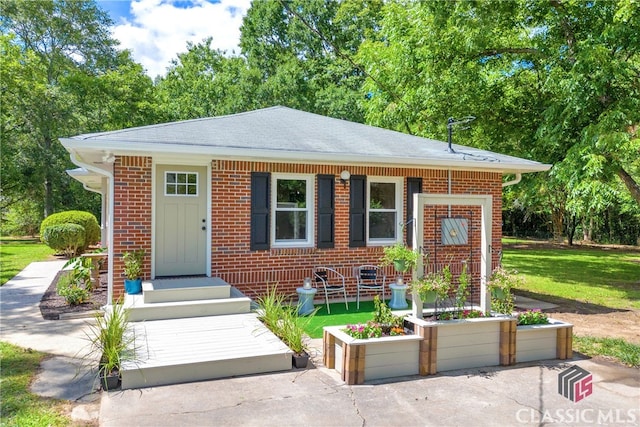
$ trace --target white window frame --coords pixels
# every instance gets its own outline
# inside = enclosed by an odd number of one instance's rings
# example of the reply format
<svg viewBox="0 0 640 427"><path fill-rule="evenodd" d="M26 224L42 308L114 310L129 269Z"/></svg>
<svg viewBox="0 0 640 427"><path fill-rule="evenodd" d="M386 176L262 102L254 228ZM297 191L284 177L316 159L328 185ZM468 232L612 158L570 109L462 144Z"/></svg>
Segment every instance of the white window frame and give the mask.
<svg viewBox="0 0 640 427"><path fill-rule="evenodd" d="M367 176L366 201L366 226L367 246L388 246L403 241L402 230L401 224L402 224L404 216L403 203L404 177ZM395 184L395 210L380 210L383 212L396 212L395 231L395 239L372 239L369 235L370 201L370 189L372 183L391 183Z"/></svg>
<svg viewBox="0 0 640 427"><path fill-rule="evenodd" d="M163 177L164 181L163 184L164 196L169 197L199 197L200 174L198 172L190 171L182 171L173 170L169 171L165 171ZM179 193L171 194L167 193L167 185L168 183L167 178L169 174L176 174L176 180L178 174L185 174L187 177L186 187L187 189L191 186L195 185L196 193L194 194L177 194ZM196 175L196 180L195 184L188 183L188 175ZM176 190L179 183L176 182L171 185L176 185Z"/></svg>
<svg viewBox="0 0 640 427"><path fill-rule="evenodd" d="M271 246L275 248L310 247L314 247L315 231L315 176L311 174L289 174L273 173L271 176L271 198L270 202L271 230ZM306 192L307 198L306 209L298 209L307 212L306 219L306 225L307 235L305 240L276 240L276 211L285 209L277 209L277 184L278 180L306 180Z"/></svg>

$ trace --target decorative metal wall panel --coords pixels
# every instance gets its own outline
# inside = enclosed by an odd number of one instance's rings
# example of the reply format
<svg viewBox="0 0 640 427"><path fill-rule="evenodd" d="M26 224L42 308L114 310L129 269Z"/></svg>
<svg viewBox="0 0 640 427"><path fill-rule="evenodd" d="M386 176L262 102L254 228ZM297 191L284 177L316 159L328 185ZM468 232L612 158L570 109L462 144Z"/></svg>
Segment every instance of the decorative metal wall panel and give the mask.
<svg viewBox="0 0 640 427"><path fill-rule="evenodd" d="M468 220L464 218L446 218L441 220L441 233L442 245L464 245L468 244Z"/></svg>

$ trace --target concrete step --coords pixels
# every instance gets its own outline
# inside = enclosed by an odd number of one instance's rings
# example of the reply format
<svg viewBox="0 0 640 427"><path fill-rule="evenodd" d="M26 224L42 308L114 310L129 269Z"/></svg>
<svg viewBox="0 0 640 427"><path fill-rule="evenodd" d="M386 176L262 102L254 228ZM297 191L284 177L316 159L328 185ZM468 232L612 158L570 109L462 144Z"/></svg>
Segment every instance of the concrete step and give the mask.
<svg viewBox="0 0 640 427"><path fill-rule="evenodd" d="M124 362L121 369L123 389L139 388L213 379L234 376L288 370L292 368L292 352L258 320L254 313L222 316L149 321L132 323L135 336L136 354L134 360Z"/></svg>
<svg viewBox="0 0 640 427"><path fill-rule="evenodd" d="M153 303L191 301L229 298L231 294L231 286L220 278L214 277L194 277L192 278L184 278L162 279L147 281L142 284L144 298L144 302L149 304Z"/></svg>

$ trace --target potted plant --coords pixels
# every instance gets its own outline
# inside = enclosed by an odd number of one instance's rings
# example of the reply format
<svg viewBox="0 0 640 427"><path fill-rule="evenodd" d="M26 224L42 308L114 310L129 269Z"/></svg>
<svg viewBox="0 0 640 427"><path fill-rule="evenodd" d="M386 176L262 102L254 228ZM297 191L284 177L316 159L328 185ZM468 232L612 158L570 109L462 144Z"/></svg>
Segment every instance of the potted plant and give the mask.
<svg viewBox="0 0 640 427"><path fill-rule="evenodd" d="M129 332L128 312L121 303L116 303L106 310L105 314L97 313L95 319L95 324L90 326L88 334L92 349L91 354L100 354L98 369L98 373L102 387L105 391L116 388L120 385L120 368L123 360L128 359L133 357L134 350L133 345L133 335Z"/></svg>
<svg viewBox="0 0 640 427"><path fill-rule="evenodd" d="M142 281L141 277L142 273L143 262L145 251L142 249L124 253L122 257L124 263L125 287L125 291L129 294L139 294L142 290Z"/></svg>
<svg viewBox="0 0 640 427"><path fill-rule="evenodd" d="M308 349L308 339L304 331L313 316L317 310L316 310L305 316L301 316L297 307L289 306L285 305L285 296L277 291L277 286L268 287L266 294L258 298L257 301L259 308L258 313L258 317L265 325L269 329L289 347L294 352L292 360L293 365L297 368L303 368L307 366L309 358Z"/></svg>
<svg viewBox="0 0 640 427"><path fill-rule="evenodd" d="M394 245L383 248L384 254L381 260L381 266L393 265L397 272L403 274L415 267L419 256L418 252L406 246L402 243L397 243Z"/></svg>
<svg viewBox="0 0 640 427"><path fill-rule="evenodd" d="M280 329L281 338L294 353L292 357L293 366L297 368L306 368L309 360L308 347L308 342L304 330L305 323L308 323L309 318L303 318L299 316L296 309L292 307L287 307L283 312L283 316Z"/></svg>
<svg viewBox="0 0 640 427"><path fill-rule="evenodd" d="M412 283L412 287L419 296L423 303L432 303L437 300L441 300L447 297L451 287L451 273L449 267L446 265L442 272L434 273L430 273Z"/></svg>
<svg viewBox="0 0 640 427"><path fill-rule="evenodd" d="M494 312L510 315L514 309L514 302L511 290L516 287L523 286L523 278L517 275L517 272L513 271L509 271L501 267L495 269L487 283L487 286L491 294L491 307Z"/></svg>

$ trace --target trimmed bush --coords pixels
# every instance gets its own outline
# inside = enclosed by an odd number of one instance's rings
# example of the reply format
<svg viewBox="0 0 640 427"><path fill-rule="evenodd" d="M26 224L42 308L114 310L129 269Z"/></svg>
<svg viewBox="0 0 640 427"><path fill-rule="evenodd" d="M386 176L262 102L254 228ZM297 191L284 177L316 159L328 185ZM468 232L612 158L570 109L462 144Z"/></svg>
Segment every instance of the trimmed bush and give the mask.
<svg viewBox="0 0 640 427"><path fill-rule="evenodd" d="M79 254L85 251L88 246L93 245L99 242L101 237L101 233L100 226L95 216L89 212L79 211L66 211L53 214L44 219L40 226L40 232L41 238L45 244L46 242L42 237L46 228L55 225L70 223L79 225L84 227L85 233L83 246L79 248L77 253Z"/></svg>
<svg viewBox="0 0 640 427"><path fill-rule="evenodd" d="M41 235L41 240L48 246L54 250L64 252L67 256L72 257L82 252L82 250L85 246L85 238L86 230L81 225L70 223L66 223L64 224L52 225L44 229Z"/></svg>

